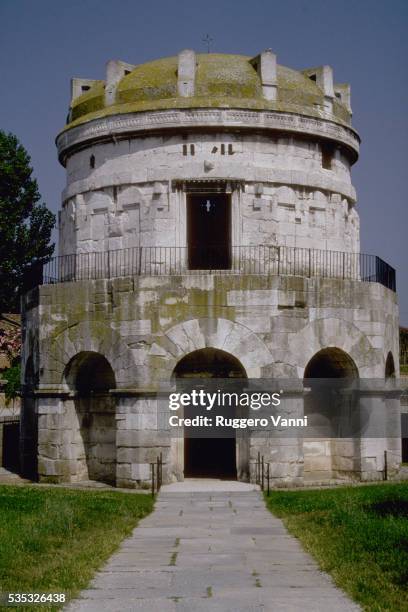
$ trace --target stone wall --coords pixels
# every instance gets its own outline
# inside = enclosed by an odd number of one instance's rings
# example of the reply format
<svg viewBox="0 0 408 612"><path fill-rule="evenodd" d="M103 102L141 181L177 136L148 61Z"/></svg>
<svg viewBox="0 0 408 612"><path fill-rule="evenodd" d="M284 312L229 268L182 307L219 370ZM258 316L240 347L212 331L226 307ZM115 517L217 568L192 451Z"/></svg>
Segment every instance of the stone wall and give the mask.
<svg viewBox="0 0 408 612"><path fill-rule="evenodd" d="M297 136L221 133L207 133L148 136L92 145L70 156L67 161L67 186L63 194L63 203L59 218L60 232L60 254L111 250L140 246L185 246L186 193L175 188L173 180L240 179L242 187L233 192L232 204L233 245L277 245L355 252L359 252L359 219L355 208L356 196L350 177L350 162L341 148L335 149L331 169L322 168L322 148L318 141Z"/></svg>
<svg viewBox="0 0 408 612"><path fill-rule="evenodd" d="M379 284L316 278L222 275L215 274L206 276L138 277L42 286L27 296L24 320L24 363L36 363L39 380L35 401L38 418L39 479L46 481L79 480L91 475L112 481L112 469L116 469L116 483L125 486L138 486L149 478L149 463L160 452L164 453L166 480L183 477L183 443L157 435L156 392L163 381L168 381L181 358L195 350L211 347L228 352L240 361L248 377L303 378L305 368L310 359L322 348L336 347L347 353L355 363L360 377L384 379L386 358L389 352L393 354L398 375L398 312L396 295ZM346 472L368 479L378 477L383 467L383 450L393 450L396 464L398 455L398 426L390 416L390 439L371 443L362 460L362 452L337 441L335 451L329 449L330 441L318 447L287 439L264 450L255 438L249 445L249 465L242 467L241 473L251 472L259 449L272 461L273 478L291 480L303 477L305 448L310 472L324 471L336 476ZM98 352L107 359L115 374L115 388L111 390L109 401L90 404L79 410L78 398L65 375L68 365L77 354L87 352ZM94 422L91 438L81 430L85 413L93 413ZM29 422L33 410L31 399L27 397L23 422ZM243 446L240 461L244 461L248 451Z"/></svg>

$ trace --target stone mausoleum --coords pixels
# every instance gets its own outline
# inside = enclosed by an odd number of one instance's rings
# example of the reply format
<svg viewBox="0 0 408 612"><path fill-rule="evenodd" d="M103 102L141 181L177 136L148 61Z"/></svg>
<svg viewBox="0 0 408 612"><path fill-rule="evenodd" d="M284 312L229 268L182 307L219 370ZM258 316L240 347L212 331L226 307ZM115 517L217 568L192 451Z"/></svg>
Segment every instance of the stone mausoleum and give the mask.
<svg viewBox="0 0 408 612"><path fill-rule="evenodd" d="M141 487L150 480L150 464L162 452L165 482L201 475L252 479L259 450L269 464L274 483L339 479L369 480L383 478L385 449L388 453L388 470L396 470L400 461L399 402L387 389L387 379L398 375L398 313L394 270L379 258L360 254L358 212L350 172L359 155L359 137L351 124L350 85L336 83L328 65L298 71L278 64L274 53L267 49L255 57L221 54L199 54L187 49L177 55L138 65L109 60L105 80L72 79L72 97L66 125L57 137L58 156L68 175L59 216L59 255L46 266L36 285L23 297L24 355L24 405L22 419L22 455L24 470L46 483L98 480L122 487ZM157 431L157 395L162 383L186 376L298 379L297 401L300 414L307 404L307 379L328 377L384 380L384 388L377 391L383 404L387 434L371 440L276 439L267 443L251 435L211 447L211 441L188 440Z"/></svg>

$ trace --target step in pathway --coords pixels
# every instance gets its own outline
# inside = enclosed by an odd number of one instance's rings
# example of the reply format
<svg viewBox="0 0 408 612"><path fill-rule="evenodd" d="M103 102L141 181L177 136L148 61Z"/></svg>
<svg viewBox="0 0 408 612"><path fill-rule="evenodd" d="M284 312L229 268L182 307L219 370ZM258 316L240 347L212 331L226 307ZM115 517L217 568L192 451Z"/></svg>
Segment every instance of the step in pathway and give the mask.
<svg viewBox="0 0 408 612"><path fill-rule="evenodd" d="M154 512L144 519L82 593L65 608L70 612L123 612L127 611L162 612L256 612L260 611L321 612L349 612L360 610L332 581L328 575L320 571L312 558L304 552L298 541L287 532L281 520L271 515L266 508L260 492L249 488L242 490L220 485L212 491L205 487L198 490L184 485L184 489L172 486L163 488L157 499Z"/></svg>

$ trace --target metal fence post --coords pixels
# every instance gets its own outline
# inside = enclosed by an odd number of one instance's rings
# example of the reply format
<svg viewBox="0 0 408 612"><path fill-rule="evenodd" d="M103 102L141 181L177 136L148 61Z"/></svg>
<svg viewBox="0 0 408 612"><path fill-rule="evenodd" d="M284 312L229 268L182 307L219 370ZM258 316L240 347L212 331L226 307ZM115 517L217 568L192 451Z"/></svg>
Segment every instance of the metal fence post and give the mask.
<svg viewBox="0 0 408 612"><path fill-rule="evenodd" d="M268 461L267 466L267 494L269 498L270 490L270 464Z"/></svg>
<svg viewBox="0 0 408 612"><path fill-rule="evenodd" d="M151 479L152 483L152 497L154 497L155 491L155 468L155 464L153 463L151 463L152 477Z"/></svg>
<svg viewBox="0 0 408 612"><path fill-rule="evenodd" d="M156 474L156 486L157 492L159 492L161 488L162 482L162 453L160 453L157 457L156 463L157 467Z"/></svg>
<svg viewBox="0 0 408 612"><path fill-rule="evenodd" d="M384 480L387 481L388 479L388 463L387 450L384 450Z"/></svg>

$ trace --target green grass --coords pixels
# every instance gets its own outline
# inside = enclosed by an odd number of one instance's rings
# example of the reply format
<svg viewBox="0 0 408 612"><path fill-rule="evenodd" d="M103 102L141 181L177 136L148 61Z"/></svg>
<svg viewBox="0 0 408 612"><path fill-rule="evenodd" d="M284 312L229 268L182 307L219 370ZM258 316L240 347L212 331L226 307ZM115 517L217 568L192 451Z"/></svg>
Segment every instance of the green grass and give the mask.
<svg viewBox="0 0 408 612"><path fill-rule="evenodd" d="M0 486L0 583L2 591L33 592L65 592L70 598L86 586L94 573L115 550L123 538L129 534L141 518L152 510L153 501L150 495L104 491L83 491L58 488L53 489L31 486ZM34 608L24 607L24 611L38 608Z"/></svg>
<svg viewBox="0 0 408 612"><path fill-rule="evenodd" d="M277 516L282 518L289 531L301 541L305 549L313 555L323 570L331 574L335 582L366 610L373 612L389 610L395 612L408 610L408 595L406 587L408 583L408 483L385 483L377 485L320 490L273 492L266 499L268 508Z"/></svg>
<svg viewBox="0 0 408 612"><path fill-rule="evenodd" d="M400 373L403 374L408 374L408 364L401 364L400 367Z"/></svg>

